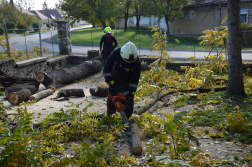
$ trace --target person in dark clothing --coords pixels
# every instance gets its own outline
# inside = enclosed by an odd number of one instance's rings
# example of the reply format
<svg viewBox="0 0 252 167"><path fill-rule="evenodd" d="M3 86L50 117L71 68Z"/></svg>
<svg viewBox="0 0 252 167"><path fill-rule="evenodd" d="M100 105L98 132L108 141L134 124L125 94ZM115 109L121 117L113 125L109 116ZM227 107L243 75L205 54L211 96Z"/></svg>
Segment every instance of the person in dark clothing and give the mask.
<svg viewBox="0 0 252 167"><path fill-rule="evenodd" d="M103 73L105 80L105 82L109 84L109 91L111 95L115 94L114 95L118 92L125 96L129 101L130 99L130 107L125 109L124 111L126 115L128 118L132 115L133 111L134 103L134 93L137 89L141 71L141 63L139 58L137 55L137 47L131 42L127 42L123 47L115 49L110 55L105 63L104 70L103 68ZM111 100L110 96L108 96L107 99L107 115L109 116L117 112Z"/></svg>
<svg viewBox="0 0 252 167"><path fill-rule="evenodd" d="M111 28L110 27L106 27L104 30L104 34L105 32L106 34L102 36L100 43L100 51L103 56L102 63L103 68L105 64L105 62L112 51L116 48L118 44L116 39L115 36L113 36L111 32ZM103 45L103 50L102 47L102 43ZM113 47L113 43L115 44Z"/></svg>

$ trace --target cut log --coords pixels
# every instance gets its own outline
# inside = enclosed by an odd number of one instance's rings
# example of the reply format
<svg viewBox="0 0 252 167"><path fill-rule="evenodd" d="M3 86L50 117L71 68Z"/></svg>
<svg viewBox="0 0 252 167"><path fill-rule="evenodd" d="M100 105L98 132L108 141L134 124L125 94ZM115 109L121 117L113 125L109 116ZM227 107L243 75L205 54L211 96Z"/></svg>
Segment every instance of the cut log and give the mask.
<svg viewBox="0 0 252 167"><path fill-rule="evenodd" d="M25 89L21 90L17 92L14 92L9 94L8 99L9 103L13 104L14 105L18 104L22 102L24 102L28 100L30 99L28 98L32 95L30 91L31 90Z"/></svg>
<svg viewBox="0 0 252 167"><path fill-rule="evenodd" d="M37 102L38 101L53 94L55 91L54 89L49 89L51 88L44 90L30 96L29 99L29 100Z"/></svg>
<svg viewBox="0 0 252 167"><path fill-rule="evenodd" d="M107 97L108 93L109 86L108 88L108 86L100 87L102 86L98 86L95 88L90 88L89 90L91 95L94 96Z"/></svg>
<svg viewBox="0 0 252 167"><path fill-rule="evenodd" d="M57 95L56 98L63 97L77 96L78 97L85 97L85 95L83 89L67 89L63 90L60 90Z"/></svg>
<svg viewBox="0 0 252 167"><path fill-rule="evenodd" d="M33 78L25 78L10 76L6 74L6 73L1 70L0 71L0 83L5 87L3 88L9 87L15 84L22 84L26 83L30 85L34 85L36 88L37 90L38 88L40 83L35 80L37 79Z"/></svg>
<svg viewBox="0 0 252 167"><path fill-rule="evenodd" d="M102 67L102 65L100 61L99 60L95 60L93 61L86 61L74 67L68 69L64 69L56 70L50 73L41 72L37 74L36 75L36 80L41 83L47 88L51 86L51 87L55 87L58 84L63 84L73 82L74 80L78 80L91 74L101 71Z"/></svg>
<svg viewBox="0 0 252 167"><path fill-rule="evenodd" d="M88 50L87 52L88 56L88 60L89 59L99 56L99 50Z"/></svg>
<svg viewBox="0 0 252 167"><path fill-rule="evenodd" d="M13 92L17 92L21 90L26 89L30 90L31 94L35 94L37 91L36 87L33 85L29 85L26 83L24 84L19 84L13 85L10 87L6 87L5 90L5 95L7 99L9 95L9 94Z"/></svg>
<svg viewBox="0 0 252 167"><path fill-rule="evenodd" d="M140 154L142 153L142 149L140 137L139 128L137 124L138 123L132 122L131 121L130 128L131 133L132 145L132 150L133 154Z"/></svg>

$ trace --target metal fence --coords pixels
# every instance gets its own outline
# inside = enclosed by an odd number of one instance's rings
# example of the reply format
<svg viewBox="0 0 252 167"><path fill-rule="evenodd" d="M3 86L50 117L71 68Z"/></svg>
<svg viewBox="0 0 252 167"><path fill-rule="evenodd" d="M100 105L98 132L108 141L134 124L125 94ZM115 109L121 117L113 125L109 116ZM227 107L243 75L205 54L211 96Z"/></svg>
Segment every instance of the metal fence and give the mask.
<svg viewBox="0 0 252 167"><path fill-rule="evenodd" d="M9 58L13 58L18 61L21 60L37 57L46 56L53 56L57 55L60 51L57 51L58 45L53 43L52 38L53 40L53 36L57 34L57 30L53 31L46 31L46 29L42 30L40 26L38 23L37 27L23 28L22 27L14 28L14 24L9 24L11 23L5 20L4 21L1 26L2 27L3 27L5 32L6 33L2 34L5 38L6 47L1 46L0 51L3 56L4 52ZM4 58L2 55L0 59Z"/></svg>
<svg viewBox="0 0 252 167"><path fill-rule="evenodd" d="M7 28L7 22L5 23L0 23L0 27L4 27L6 33L2 34L6 37L6 43L10 42L9 43L10 48L9 52L7 47L0 46L0 53L6 53L10 56L18 57L22 55L27 59L43 55L49 57L56 57L59 53L58 34L57 30L53 30L49 31L43 30L39 27L37 28L23 29L17 28L13 29ZM196 34L171 34L167 36L168 44L167 50L170 56L175 59L187 59L193 56L197 56L197 59L202 59L209 54L211 48L199 45L198 37L203 35L201 32ZM88 27L83 30L82 28L78 29L71 29L72 54L82 55L86 55L89 50L96 49L100 50L99 46L101 38L104 33L101 29L97 29ZM160 55L159 51L150 51L152 46L151 44L153 40L152 38L153 32L150 30L142 30L138 31L130 29L125 34L125 31L121 29L115 29L111 32L116 36L118 43L118 47L123 46L126 42L130 41L135 43L138 48L138 55L143 56ZM241 35L242 37L242 56L243 60L252 60L252 30L248 31L242 31ZM221 48L214 48L210 54L216 54L220 52ZM176 43L174 39L178 39L181 43ZM14 54L14 49L21 51Z"/></svg>
<svg viewBox="0 0 252 167"><path fill-rule="evenodd" d="M211 50L211 55L215 54L219 54L222 48L221 47L217 48L212 48L205 46L199 45L200 40L197 39L202 35L202 33L196 33L192 34L173 34L167 35L168 45L167 49L170 56L175 59L187 59L191 57L195 56L199 59L205 59L203 58L209 54ZM150 30L141 30L137 32L136 30L127 30L127 34L123 29L117 29L112 31L113 35L115 35L117 39L118 43L118 47L123 46L126 42L130 41L135 43L138 48L138 55L143 56L160 55L159 51L150 51L152 46L151 43L153 39L152 38L153 32ZM71 31L72 52L79 55L87 54L87 51L93 49L100 49L99 46L101 38L104 33L102 30L89 28L89 29L77 31ZM244 37L242 37L242 56L244 60L252 60L251 53L252 55L252 32L246 31L247 32L242 32ZM175 43L175 39L178 39L179 43ZM227 54L227 50L225 48L224 53Z"/></svg>

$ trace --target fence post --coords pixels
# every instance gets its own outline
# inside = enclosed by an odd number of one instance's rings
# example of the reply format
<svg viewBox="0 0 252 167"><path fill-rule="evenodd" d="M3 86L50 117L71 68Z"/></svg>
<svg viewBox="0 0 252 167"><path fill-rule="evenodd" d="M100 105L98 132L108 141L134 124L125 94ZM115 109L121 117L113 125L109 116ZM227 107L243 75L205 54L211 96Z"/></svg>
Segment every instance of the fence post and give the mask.
<svg viewBox="0 0 252 167"><path fill-rule="evenodd" d="M11 58L10 54L10 50L8 37L7 26L6 20L4 17L4 21L5 33L7 46L7 50L9 58Z"/></svg>
<svg viewBox="0 0 252 167"><path fill-rule="evenodd" d="M43 55L42 48L41 35L40 24L38 24L39 30L39 36L40 46L41 58Z"/></svg>
<svg viewBox="0 0 252 167"><path fill-rule="evenodd" d="M140 30L137 30L139 34L139 57L140 55Z"/></svg>
<svg viewBox="0 0 252 167"><path fill-rule="evenodd" d="M26 39L25 33L24 31L25 42L26 50L26 54L28 60L28 52Z"/></svg>
<svg viewBox="0 0 252 167"><path fill-rule="evenodd" d="M52 44L53 58L54 56L54 50L53 43L53 39L52 32L51 32Z"/></svg>
<svg viewBox="0 0 252 167"><path fill-rule="evenodd" d="M91 35L92 45L92 50L93 48L93 42L92 33L92 29L91 31Z"/></svg>

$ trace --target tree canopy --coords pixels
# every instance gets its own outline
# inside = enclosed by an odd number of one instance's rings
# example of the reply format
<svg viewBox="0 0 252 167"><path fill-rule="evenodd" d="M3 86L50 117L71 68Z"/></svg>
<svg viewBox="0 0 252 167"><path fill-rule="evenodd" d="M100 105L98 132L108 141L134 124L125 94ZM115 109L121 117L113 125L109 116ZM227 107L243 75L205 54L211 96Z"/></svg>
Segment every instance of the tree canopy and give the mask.
<svg viewBox="0 0 252 167"><path fill-rule="evenodd" d="M36 18L27 14L17 10L14 6L10 4L5 0L1 0L0 7L0 22L3 22L4 17L7 21L12 22L19 25L20 26L26 27L26 28L30 26L32 22L36 20Z"/></svg>
<svg viewBox="0 0 252 167"><path fill-rule="evenodd" d="M160 21L164 16L166 22L168 34L169 32L169 21L173 21L176 18L182 18L182 9L188 2L188 0L145 0L145 6L147 5L150 7L144 13L144 15L148 16L152 16L153 15L159 18Z"/></svg>
<svg viewBox="0 0 252 167"><path fill-rule="evenodd" d="M122 11L123 7L122 3L118 0L68 0L65 0L61 1L61 9L67 12L67 16L65 17L71 17L78 20L82 19L87 21L93 24L98 24L105 28L106 27L108 23L114 22L116 17L122 16Z"/></svg>

